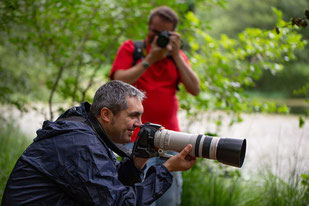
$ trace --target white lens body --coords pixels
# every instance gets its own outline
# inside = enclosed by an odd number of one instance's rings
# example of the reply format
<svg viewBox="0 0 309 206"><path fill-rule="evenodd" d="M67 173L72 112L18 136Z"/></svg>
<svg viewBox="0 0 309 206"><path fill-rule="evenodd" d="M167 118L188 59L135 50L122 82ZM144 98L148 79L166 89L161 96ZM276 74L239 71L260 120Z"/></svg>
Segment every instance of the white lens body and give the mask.
<svg viewBox="0 0 309 206"><path fill-rule="evenodd" d="M193 147L190 153L191 155L195 156L195 149L197 134L190 134L172 131L173 130L169 130L163 129L165 130L160 130L155 133L154 144L154 146L160 149L165 150L170 150L178 152L182 151L188 144L191 144Z"/></svg>

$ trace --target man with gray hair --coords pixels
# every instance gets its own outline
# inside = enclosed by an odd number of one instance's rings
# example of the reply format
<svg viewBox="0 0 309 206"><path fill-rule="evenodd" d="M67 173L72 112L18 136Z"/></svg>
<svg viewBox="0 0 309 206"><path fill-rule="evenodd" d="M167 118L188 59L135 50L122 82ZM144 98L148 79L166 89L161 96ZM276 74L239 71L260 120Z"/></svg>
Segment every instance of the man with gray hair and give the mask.
<svg viewBox="0 0 309 206"><path fill-rule="evenodd" d="M11 205L148 205L160 197L170 186L172 182L172 176L169 172L189 170L195 163L196 159L188 154L193 147L189 144L184 150L161 165L154 165L148 171L143 181L143 169L147 159L128 156L115 145L129 142L135 128L141 126L141 117L143 113L142 101L145 97L143 93L131 85L118 81L111 81L100 87L95 94L92 105L86 102L77 107L70 108L55 121L45 121L41 129L37 130L37 136L32 144L26 149L17 162L10 176L5 189L2 201L2 206ZM124 157L121 162L117 162L114 152Z"/></svg>

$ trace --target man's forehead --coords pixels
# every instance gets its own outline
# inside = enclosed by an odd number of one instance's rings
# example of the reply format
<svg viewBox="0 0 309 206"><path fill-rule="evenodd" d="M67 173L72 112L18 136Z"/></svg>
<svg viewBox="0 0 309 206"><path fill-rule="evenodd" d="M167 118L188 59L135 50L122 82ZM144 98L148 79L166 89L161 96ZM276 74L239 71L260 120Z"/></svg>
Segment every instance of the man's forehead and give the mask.
<svg viewBox="0 0 309 206"><path fill-rule="evenodd" d="M126 109L132 111L130 112L137 111L143 110L143 106L141 100L139 98L135 97L129 97L125 98L127 99L127 106L129 107Z"/></svg>
<svg viewBox="0 0 309 206"><path fill-rule="evenodd" d="M159 16L154 16L150 23L149 22L149 27L150 25L151 29L161 31L165 30L172 31L174 28L174 23L169 21L164 20L164 19Z"/></svg>

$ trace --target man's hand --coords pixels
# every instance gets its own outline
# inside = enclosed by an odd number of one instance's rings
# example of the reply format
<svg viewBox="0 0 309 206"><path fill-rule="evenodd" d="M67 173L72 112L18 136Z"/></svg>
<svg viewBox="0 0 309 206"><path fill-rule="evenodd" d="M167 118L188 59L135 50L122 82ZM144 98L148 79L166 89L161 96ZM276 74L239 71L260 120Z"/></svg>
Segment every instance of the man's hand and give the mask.
<svg viewBox="0 0 309 206"><path fill-rule="evenodd" d="M179 51L180 51L181 43L181 39L180 34L179 34L175 32L170 32L171 36L170 34L170 41L168 45L167 44L167 49L172 53L170 54L174 57L172 58L176 58L176 56L180 54Z"/></svg>
<svg viewBox="0 0 309 206"><path fill-rule="evenodd" d="M153 42L152 40L150 52L145 58L146 61L149 62L150 65L167 57L169 50L166 48L162 48L157 45L157 42L158 36L155 36Z"/></svg>
<svg viewBox="0 0 309 206"><path fill-rule="evenodd" d="M193 167L193 166L196 162L196 157L189 155L189 154L192 149L192 145L190 144L189 144L178 154L172 157L165 162L164 165L167 169L169 172L178 171L185 171Z"/></svg>

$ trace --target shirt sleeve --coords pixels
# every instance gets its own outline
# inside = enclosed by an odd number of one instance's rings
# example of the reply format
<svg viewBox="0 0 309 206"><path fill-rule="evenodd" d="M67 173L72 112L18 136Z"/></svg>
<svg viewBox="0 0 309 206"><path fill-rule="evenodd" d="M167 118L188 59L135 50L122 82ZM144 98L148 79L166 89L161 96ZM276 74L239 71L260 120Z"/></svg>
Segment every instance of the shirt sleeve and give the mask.
<svg viewBox="0 0 309 206"><path fill-rule="evenodd" d="M114 61L113 64L110 74L110 79L114 80L113 79L114 72L121 69L128 69L132 67L133 62L134 44L132 40L127 40L119 48Z"/></svg>

